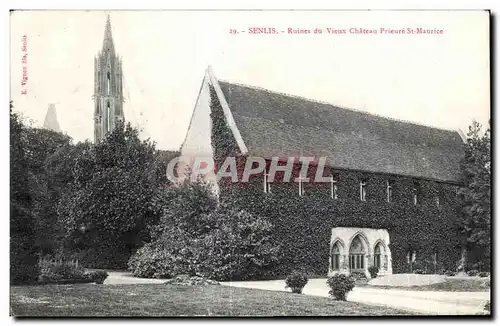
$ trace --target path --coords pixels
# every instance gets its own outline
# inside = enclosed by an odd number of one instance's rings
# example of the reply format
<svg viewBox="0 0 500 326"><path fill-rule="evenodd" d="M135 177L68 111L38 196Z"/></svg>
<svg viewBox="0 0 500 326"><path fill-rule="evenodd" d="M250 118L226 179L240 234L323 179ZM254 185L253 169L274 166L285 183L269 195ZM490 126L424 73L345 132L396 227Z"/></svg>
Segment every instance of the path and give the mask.
<svg viewBox="0 0 500 326"><path fill-rule="evenodd" d="M415 291L384 289L380 289L365 287L357 287L346 296L348 301L387 306L431 315L444 315L473 314L482 313L484 305L490 298L490 292L449 292L427 291ZM285 282L282 280L274 280L270 281L228 282L223 282L223 285L230 286L261 289L264 290L285 291ZM303 290L303 294L310 295L328 297L329 288L326 284L326 279L311 279Z"/></svg>
<svg viewBox="0 0 500 326"><path fill-rule="evenodd" d="M167 280L162 279L158 279L138 278L133 276L130 272L124 271L108 271L108 278L104 282L104 284L162 284Z"/></svg>

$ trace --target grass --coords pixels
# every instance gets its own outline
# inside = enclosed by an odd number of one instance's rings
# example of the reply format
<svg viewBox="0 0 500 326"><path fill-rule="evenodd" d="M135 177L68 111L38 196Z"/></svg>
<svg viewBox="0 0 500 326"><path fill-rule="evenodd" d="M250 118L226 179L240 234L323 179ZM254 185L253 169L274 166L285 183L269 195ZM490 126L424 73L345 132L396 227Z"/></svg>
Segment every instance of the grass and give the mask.
<svg viewBox="0 0 500 326"><path fill-rule="evenodd" d="M363 316L407 315L412 313L390 308L357 303L336 301L330 298L317 297L281 292L258 290L215 285L211 286L180 286L157 284L131 284L111 285L80 284L72 285L21 286L11 287L11 314L18 317L61 316L78 316L83 317L106 316Z"/></svg>
<svg viewBox="0 0 500 326"><path fill-rule="evenodd" d="M377 286L365 285L373 288L394 289L400 290L419 291L461 292L485 292L490 291L490 278L477 278L459 279L447 278L444 282L438 283L419 286L404 287L394 286Z"/></svg>

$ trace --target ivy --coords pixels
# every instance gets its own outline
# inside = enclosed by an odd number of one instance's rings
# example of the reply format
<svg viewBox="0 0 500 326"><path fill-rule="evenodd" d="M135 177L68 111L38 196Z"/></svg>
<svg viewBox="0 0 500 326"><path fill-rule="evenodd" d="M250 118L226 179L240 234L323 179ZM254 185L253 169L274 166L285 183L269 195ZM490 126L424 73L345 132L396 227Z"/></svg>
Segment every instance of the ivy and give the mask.
<svg viewBox="0 0 500 326"><path fill-rule="evenodd" d="M216 94L215 88L211 85L209 86L210 92L211 103L210 101L211 114L210 115L212 123L212 133L211 137L215 160L216 168L220 168L222 162L226 157L235 156L239 150L235 139L232 132L226 122L221 104ZM223 159L221 161L217 159Z"/></svg>
<svg viewBox="0 0 500 326"><path fill-rule="evenodd" d="M370 196L383 196L386 191L372 186L368 190L367 202L360 202L359 195L347 198L339 184L339 200L330 199L329 189L322 188L308 189L305 196L299 197L296 183L275 185L271 194L265 194L262 190L262 183L255 180L255 184L239 188L235 185L232 190L224 192L226 196L221 199L241 209L271 217L274 225L275 235L283 246L281 270L272 272L278 275L283 275L299 267L307 268L317 274L325 274L328 269L328 257L332 227L359 227L379 229L387 229L390 236L394 273L409 271L409 267L406 261L407 251L416 251L420 261L431 261L433 253L437 253L441 268L454 269L459 256L459 235L455 227L457 213L454 204L452 191L447 193L448 201L439 206L432 206L435 201L423 201L421 205L414 206L406 201L389 203L382 201L370 200ZM358 185L346 184L343 188L346 193L353 192ZM371 182L385 177L371 174ZM349 178L351 171L337 171Z"/></svg>

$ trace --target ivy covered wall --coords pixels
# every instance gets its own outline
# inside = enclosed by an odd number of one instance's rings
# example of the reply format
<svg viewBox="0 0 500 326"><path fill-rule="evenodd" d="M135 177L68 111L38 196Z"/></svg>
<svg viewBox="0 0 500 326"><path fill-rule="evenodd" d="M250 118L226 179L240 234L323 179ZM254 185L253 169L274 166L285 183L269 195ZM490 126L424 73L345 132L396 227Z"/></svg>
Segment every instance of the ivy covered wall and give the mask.
<svg viewBox="0 0 500 326"><path fill-rule="evenodd" d="M330 182L305 184L305 194L299 197L298 184L294 182L282 183L279 175L277 181L271 185L271 193L265 193L263 188L263 175L252 176L249 183L232 183L229 177L219 180L220 200L230 202L231 205L268 217L275 227L275 236L282 245L281 261L271 270L267 271L269 277L283 276L295 269L305 269L309 272L319 275L326 275L328 268L328 261L331 232L332 227L361 227L388 230L391 242L393 273L408 272L410 268L407 259L407 252L416 252L416 263L418 267L433 270L432 255L437 254L438 268L455 269L460 256L460 237L456 224L460 213L456 191L456 185L427 180L420 180L407 177L347 170L331 170L327 173L334 175L337 183L337 199L332 199ZM225 121L224 113L212 87L211 90L212 143L217 170L227 156L236 156L240 181L246 158L239 153L234 138ZM366 201L360 201L359 185L361 180L366 181ZM389 179L392 187L392 201L387 203L387 183ZM418 205L414 204L413 190L416 183L418 191ZM292 178L298 175L300 166L295 165Z"/></svg>

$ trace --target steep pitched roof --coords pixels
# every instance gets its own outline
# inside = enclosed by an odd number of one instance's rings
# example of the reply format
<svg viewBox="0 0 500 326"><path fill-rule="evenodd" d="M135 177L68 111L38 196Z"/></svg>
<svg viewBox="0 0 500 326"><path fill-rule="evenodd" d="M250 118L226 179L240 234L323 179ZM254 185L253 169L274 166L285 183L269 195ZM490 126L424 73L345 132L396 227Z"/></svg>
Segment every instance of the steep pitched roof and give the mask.
<svg viewBox="0 0 500 326"><path fill-rule="evenodd" d="M335 168L348 169L409 176L413 177L456 182L460 180L460 171L459 162L463 155L463 141L458 132L429 127L338 107L328 104L253 87L220 81L219 84L250 155L265 157L311 156L318 157L326 156L328 165Z"/></svg>
<svg viewBox="0 0 500 326"><path fill-rule="evenodd" d="M113 39L112 35L112 31L110 19L110 15L108 13L107 17L103 42L102 52L105 53L109 51L113 56L115 52Z"/></svg>

